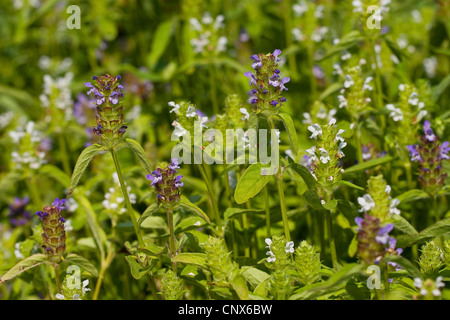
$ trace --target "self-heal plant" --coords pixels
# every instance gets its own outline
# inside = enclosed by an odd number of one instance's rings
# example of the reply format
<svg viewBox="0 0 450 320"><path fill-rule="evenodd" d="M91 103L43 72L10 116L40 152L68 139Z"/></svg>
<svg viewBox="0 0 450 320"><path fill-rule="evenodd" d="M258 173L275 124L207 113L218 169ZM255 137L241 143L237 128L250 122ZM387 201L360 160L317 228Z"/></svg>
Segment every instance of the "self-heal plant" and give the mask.
<svg viewBox="0 0 450 320"><path fill-rule="evenodd" d="M269 117L272 117L277 114L281 106L286 100L283 94L283 90L288 90L285 85L290 81L290 77L281 77L280 72L279 65L281 50L277 49L272 53L266 54L256 54L251 56L252 61L253 59L252 67L256 73L246 72L244 75L249 78L249 83L252 88L252 94L256 97L251 100L255 113L262 113Z"/></svg>

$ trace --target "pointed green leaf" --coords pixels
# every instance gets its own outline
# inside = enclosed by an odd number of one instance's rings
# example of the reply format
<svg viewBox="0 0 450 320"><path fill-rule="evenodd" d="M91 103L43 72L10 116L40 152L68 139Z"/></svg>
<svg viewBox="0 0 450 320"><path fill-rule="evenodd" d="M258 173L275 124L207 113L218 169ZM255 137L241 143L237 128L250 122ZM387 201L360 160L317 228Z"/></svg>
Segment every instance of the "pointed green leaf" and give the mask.
<svg viewBox="0 0 450 320"><path fill-rule="evenodd" d="M291 158L289 158L289 162L290 162L289 166L286 168L289 168L293 170L299 174L302 178L309 189L316 189L316 180L309 170L309 169L304 166L294 162Z"/></svg>
<svg viewBox="0 0 450 320"><path fill-rule="evenodd" d="M324 204L323 203L323 208L327 209L325 210L333 211L336 207L338 203L339 202L335 199L333 199L328 202Z"/></svg>
<svg viewBox="0 0 450 320"><path fill-rule="evenodd" d="M12 279L22 273L43 263L47 263L47 256L44 254L34 254L20 261L2 276L0 278L0 285L9 280Z"/></svg>
<svg viewBox="0 0 450 320"><path fill-rule="evenodd" d="M87 168L89 164L95 155L101 151L106 151L105 147L98 144L94 144L84 149L79 156L74 169L71 179L67 194L67 197L71 195L78 184L80 179Z"/></svg>
<svg viewBox="0 0 450 320"><path fill-rule="evenodd" d="M428 198L429 196L429 194L422 190L418 189L413 189L405 192L396 197L400 202L401 203L407 202L420 199Z"/></svg>
<svg viewBox="0 0 450 320"><path fill-rule="evenodd" d="M152 45L150 52L147 58L147 62L150 69L153 70L155 66L159 59L166 49L169 44L172 33L173 25L173 20L169 20L159 24L156 30L153 34L153 38Z"/></svg>
<svg viewBox="0 0 450 320"><path fill-rule="evenodd" d="M374 159L360 163L345 169L344 174L344 176L349 174L351 173L355 173L360 172L373 167L389 162L394 158L390 156L385 156L383 157Z"/></svg>
<svg viewBox="0 0 450 320"><path fill-rule="evenodd" d="M352 183L348 181L342 180L341 180L335 184L340 185L342 185L349 186L349 187L363 191L365 191L364 188L363 188Z"/></svg>
<svg viewBox="0 0 450 320"><path fill-rule="evenodd" d="M207 268L206 259L206 254L200 253L179 253L174 257L172 258L172 262L182 263L190 265L193 265L202 268Z"/></svg>
<svg viewBox="0 0 450 320"><path fill-rule="evenodd" d="M312 189L308 189L303 195L306 200L313 208L318 209L324 209L323 204L322 206L321 200L316 191L317 190Z"/></svg>
<svg viewBox="0 0 450 320"><path fill-rule="evenodd" d="M256 163L249 166L239 180L236 187L234 195L235 200L238 204L242 204L257 195L265 186L270 180L272 176L270 175L261 175L261 169L265 169L269 170L271 168L266 165L260 163Z"/></svg>
<svg viewBox="0 0 450 320"><path fill-rule="evenodd" d="M147 207L147 208L139 218L138 221L138 225L142 225L141 224L147 217L151 216L151 215L159 210L159 205L158 203L154 203Z"/></svg>
<svg viewBox="0 0 450 320"><path fill-rule="evenodd" d="M286 113L279 113L278 115L281 119L288 134L290 142L294 155L297 156L298 152L298 140L296 131L294 123L290 115Z"/></svg>
<svg viewBox="0 0 450 320"><path fill-rule="evenodd" d="M178 203L179 206L196 215L200 217L205 220L208 224L210 224L210 220L206 213L200 208L196 205L189 201L185 196L181 196L180 200Z"/></svg>
<svg viewBox="0 0 450 320"><path fill-rule="evenodd" d="M233 289L241 300L248 300L249 298L249 294L245 278L240 274L237 274L230 282L230 283Z"/></svg>
<svg viewBox="0 0 450 320"><path fill-rule="evenodd" d="M145 268L141 266L141 264L137 261L137 257L136 256L128 255L130 256L125 256L125 258L129 265L132 276L137 280L141 279L144 276L149 272L151 268L150 266Z"/></svg>
<svg viewBox="0 0 450 320"><path fill-rule="evenodd" d="M90 273L93 277L98 277L98 271L97 269L90 261L83 257L76 254L71 253L66 256L64 260L67 262L78 266Z"/></svg>
<svg viewBox="0 0 450 320"><path fill-rule="evenodd" d="M136 141L132 139L127 138L126 140L125 138L125 145L132 150L141 162L145 169L146 169L147 173L151 173L153 171L152 169L152 165L148 159L148 158L144 150L140 144Z"/></svg>
<svg viewBox="0 0 450 320"><path fill-rule="evenodd" d="M393 214L392 219L394 223L394 227L404 233L412 236L416 236L419 234L418 232L406 219L399 215L394 215Z"/></svg>

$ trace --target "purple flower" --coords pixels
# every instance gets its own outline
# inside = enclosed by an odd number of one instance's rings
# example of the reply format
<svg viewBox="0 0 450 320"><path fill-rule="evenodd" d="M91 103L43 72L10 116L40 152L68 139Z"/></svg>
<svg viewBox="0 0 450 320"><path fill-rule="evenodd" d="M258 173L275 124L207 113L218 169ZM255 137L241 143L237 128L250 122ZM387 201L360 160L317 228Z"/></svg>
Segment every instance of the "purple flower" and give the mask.
<svg viewBox="0 0 450 320"><path fill-rule="evenodd" d="M252 105L253 104L256 104L258 100L258 99L255 98L251 100Z"/></svg>
<svg viewBox="0 0 450 320"><path fill-rule="evenodd" d="M423 128L425 135L426 139L431 142L433 142L436 138L432 129L431 130L431 125L429 121L427 119L424 123Z"/></svg>
<svg viewBox="0 0 450 320"><path fill-rule="evenodd" d="M356 217L355 219L355 223L359 226L357 227L361 227L364 220L362 217Z"/></svg>
<svg viewBox="0 0 450 320"><path fill-rule="evenodd" d="M256 69L261 68L262 64L260 59L257 54L253 55L250 58L254 60L254 62L252 64L252 68L256 70Z"/></svg>
<svg viewBox="0 0 450 320"><path fill-rule="evenodd" d="M86 82L84 85L88 88L90 88L90 89L87 93L87 95L90 95L91 93L95 93L94 94L98 92L98 91L90 82Z"/></svg>
<svg viewBox="0 0 450 320"><path fill-rule="evenodd" d="M250 87L252 85L257 85L256 78L254 74L251 72L249 71L244 73L244 76L248 77L250 80L250 85L249 83Z"/></svg>
<svg viewBox="0 0 450 320"><path fill-rule="evenodd" d="M11 205L9 205L10 213L9 212L10 221L12 225L18 227L16 226L24 225L29 221L31 220L31 216L29 211L25 210L25 209L29 202L29 198L25 196L23 199L16 197Z"/></svg>
<svg viewBox="0 0 450 320"><path fill-rule="evenodd" d="M121 126L121 127L118 131L119 133L124 134L125 133L127 128L129 128L125 125Z"/></svg>
<svg viewBox="0 0 450 320"><path fill-rule="evenodd" d="M285 102L288 100L284 97L281 97L280 102Z"/></svg>
<svg viewBox="0 0 450 320"><path fill-rule="evenodd" d="M273 100L269 103L273 106L276 106L278 103L278 101L274 100Z"/></svg>
<svg viewBox="0 0 450 320"><path fill-rule="evenodd" d="M116 104L119 102L119 97L121 96L119 92L115 91L113 91L111 95L110 95L108 99L111 103Z"/></svg>
<svg viewBox="0 0 450 320"><path fill-rule="evenodd" d="M66 199L62 199L56 198L54 202L53 201L52 206L54 206L57 210L61 211L61 210L65 209L64 205L66 201Z"/></svg>
<svg viewBox="0 0 450 320"><path fill-rule="evenodd" d="M96 104L99 105L103 104L106 100L104 96L99 92L95 92L95 94L94 94L96 98Z"/></svg>
<svg viewBox="0 0 450 320"><path fill-rule="evenodd" d="M449 160L450 158L448 154L450 150L449 143L449 141L446 141L441 144L439 154L440 159L445 159Z"/></svg>
<svg viewBox="0 0 450 320"><path fill-rule="evenodd" d="M173 174L177 172L177 169L181 168L180 167L178 163L178 159L177 158L173 158L171 161L171 164L169 166L169 171L172 175Z"/></svg>
<svg viewBox="0 0 450 320"><path fill-rule="evenodd" d="M40 217L38 218L42 221L44 218L44 217L48 216L48 213L43 211L39 211L34 214Z"/></svg>
<svg viewBox="0 0 450 320"><path fill-rule="evenodd" d="M422 158L421 158L420 154L417 149L418 145L408 145L407 148L410 153L411 161L413 161L422 162Z"/></svg>
<svg viewBox="0 0 450 320"><path fill-rule="evenodd" d="M147 175L146 178L151 181L152 181L151 186L153 186L162 181L162 175L158 170L154 170L152 173L152 174Z"/></svg>
<svg viewBox="0 0 450 320"><path fill-rule="evenodd" d="M289 82L290 80L290 78L288 77L284 78L283 78L280 83L280 93L284 90L288 90L284 85L284 84Z"/></svg>
<svg viewBox="0 0 450 320"><path fill-rule="evenodd" d="M385 245L386 244L387 244L390 239L389 235L387 234L393 229L394 225L391 223L380 229L375 239L376 239L377 242Z"/></svg>
<svg viewBox="0 0 450 320"><path fill-rule="evenodd" d="M272 54L276 59L276 61L280 61L281 59L277 57L281 54L281 50L280 49L276 49Z"/></svg>
<svg viewBox="0 0 450 320"><path fill-rule="evenodd" d="M103 127L101 124L98 124L97 126L92 129L92 130L96 135L101 136Z"/></svg>
<svg viewBox="0 0 450 320"><path fill-rule="evenodd" d="M180 181L182 180L180 179L184 176L181 175L177 175L179 176L176 176L174 183L174 187L176 188L183 187L184 183Z"/></svg>

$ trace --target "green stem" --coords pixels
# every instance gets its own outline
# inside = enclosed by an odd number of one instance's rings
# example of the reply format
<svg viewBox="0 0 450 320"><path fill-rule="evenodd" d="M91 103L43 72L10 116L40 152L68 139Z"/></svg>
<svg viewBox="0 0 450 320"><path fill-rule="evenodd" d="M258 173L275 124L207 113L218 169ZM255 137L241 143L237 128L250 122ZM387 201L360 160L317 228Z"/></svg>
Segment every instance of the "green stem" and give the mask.
<svg viewBox="0 0 450 320"><path fill-rule="evenodd" d="M384 265L384 278L385 292L385 296L384 297L386 301L388 299L389 289L389 280L388 265L386 262Z"/></svg>
<svg viewBox="0 0 450 320"><path fill-rule="evenodd" d="M211 181L204 167L204 164L200 164L202 165L198 165L198 167L207 187L214 214L214 217L217 225L220 229L222 225L217 202L215 196L215 195Z"/></svg>
<svg viewBox="0 0 450 320"><path fill-rule="evenodd" d="M373 56L373 62L375 65L375 71L376 91L375 96L376 94L376 100L377 108L379 109L383 108L383 98L382 91L381 74L377 59L377 55L375 49L375 39L371 36L369 43L371 47L371 52ZM381 129L383 133L384 133L386 125L385 120L385 116L381 116Z"/></svg>
<svg viewBox="0 0 450 320"><path fill-rule="evenodd" d="M114 149L110 149L110 151L112 155L116 170L119 180L121 188L125 201L127 209L127 211L131 220L133 224L138 241L140 247L144 248L144 242L138 226L136 218L133 211L124 180L121 171L116 152Z"/></svg>
<svg viewBox="0 0 450 320"><path fill-rule="evenodd" d="M168 208L166 211L167 215L167 221L169 229L169 245L170 257L171 259L175 256L176 252L175 237L174 230L173 215L172 208ZM177 274L177 264L174 262L172 262L172 268L175 274L176 272Z"/></svg>
<svg viewBox="0 0 450 320"><path fill-rule="evenodd" d="M60 265L57 264L53 265L53 267L55 272L55 276L57 291L57 293L61 293L62 292L61 287L60 278L59 280L60 275L59 270L59 266Z"/></svg>
<svg viewBox="0 0 450 320"><path fill-rule="evenodd" d="M267 184L264 188L265 209L266 217L266 236L267 238L271 238L271 234L270 227L271 229L270 213L269 196Z"/></svg>
<svg viewBox="0 0 450 320"><path fill-rule="evenodd" d="M279 197L281 211L285 237L288 242L290 241L290 234L287 215L287 211L285 198L283 184L283 174L281 171L280 165L278 169L279 174L276 174L277 185ZM274 123L272 119L270 117L266 117L269 124L271 134L273 129L275 129Z"/></svg>
<svg viewBox="0 0 450 320"><path fill-rule="evenodd" d="M36 180L33 175L32 177L27 178L26 177L25 182L31 194L31 199L32 197L33 202L36 207L37 208L41 210L43 208L40 194L39 189L37 186L36 181Z"/></svg>
<svg viewBox="0 0 450 320"><path fill-rule="evenodd" d="M339 264L338 262L336 249L335 242L333 235L333 228L332 213L330 212L325 212L325 216L327 227L329 242L330 249L332 261L333 269L338 270L339 268Z"/></svg>
<svg viewBox="0 0 450 320"><path fill-rule="evenodd" d="M362 142L361 133L360 129L361 129L357 119L354 119L353 123L354 123L356 127L355 136L356 149L357 153L357 158L359 163L363 163L364 161L362 155Z"/></svg>
<svg viewBox="0 0 450 320"><path fill-rule="evenodd" d="M287 48L292 46L293 41L292 40L292 36L291 31L292 29L291 4L289 0L283 0L284 21L285 23L284 27L285 31L286 45ZM288 55L288 60L289 68L291 75L293 79L297 79L297 69L295 55L292 53Z"/></svg>

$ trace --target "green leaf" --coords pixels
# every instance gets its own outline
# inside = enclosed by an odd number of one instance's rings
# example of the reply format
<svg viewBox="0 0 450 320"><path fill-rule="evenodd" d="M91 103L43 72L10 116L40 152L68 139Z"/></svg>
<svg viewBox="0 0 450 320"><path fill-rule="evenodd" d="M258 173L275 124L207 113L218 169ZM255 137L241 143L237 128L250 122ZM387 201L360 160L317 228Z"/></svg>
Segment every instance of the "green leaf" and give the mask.
<svg viewBox="0 0 450 320"><path fill-rule="evenodd" d="M347 281L357 274L362 274L363 266L357 263L352 263L344 266L337 272L331 276L328 280L303 287L295 292L288 300L309 299L314 299L324 295L332 293L340 290L345 287Z"/></svg>
<svg viewBox="0 0 450 320"><path fill-rule="evenodd" d="M94 277L98 277L99 274L97 269L90 261L83 257L76 254L71 253L66 256L64 260L69 263L74 264L84 269L88 272Z"/></svg>
<svg viewBox="0 0 450 320"><path fill-rule="evenodd" d="M302 178L309 189L316 189L316 180L309 170L309 169L304 166L294 162L293 161L289 156L289 161L290 163L288 167L286 168L290 168L299 174Z"/></svg>
<svg viewBox="0 0 450 320"><path fill-rule="evenodd" d="M323 208L325 208L327 210L331 211L335 209L338 203L339 202L335 199L333 199L328 202L324 204L323 203Z"/></svg>
<svg viewBox="0 0 450 320"><path fill-rule="evenodd" d="M406 219L399 215L393 215L391 219L393 220L394 225L395 229L399 230L404 233L412 236L416 236L419 234L418 232Z"/></svg>
<svg viewBox="0 0 450 320"><path fill-rule="evenodd" d="M295 156L298 154L298 140L296 131L293 120L292 119L290 115L286 113L279 113L278 115L280 119L281 119L288 134L290 142L293 152Z"/></svg>
<svg viewBox="0 0 450 320"><path fill-rule="evenodd" d="M148 67L152 70L154 69L156 64L161 56L169 45L173 27L173 20L167 20L167 21L160 23L157 28L153 35L153 38L151 50L147 58Z"/></svg>
<svg viewBox="0 0 450 320"><path fill-rule="evenodd" d="M90 229L95 240L101 256L102 260L106 259L105 258L105 252L104 250L106 242L106 234L100 226L97 220L97 217L93 208L91 204L87 198L77 193L76 198L78 202L85 210L87 221Z"/></svg>
<svg viewBox="0 0 450 320"><path fill-rule="evenodd" d="M141 222L140 228L143 229L159 229L168 230L168 227L165 219L159 216L148 216L145 220Z"/></svg>
<svg viewBox="0 0 450 320"><path fill-rule="evenodd" d="M241 300L249 300L249 294L245 278L240 274L237 275L231 279L230 283L233 289Z"/></svg>
<svg viewBox="0 0 450 320"><path fill-rule="evenodd" d="M407 54L403 51L400 48L397 43L388 37L385 37L384 39L386 44L394 55L401 61L404 59L402 58L408 58Z"/></svg>
<svg viewBox="0 0 450 320"><path fill-rule="evenodd" d="M266 280L270 278L269 274L263 271L253 267L249 267L247 268L243 267L243 269L242 274L252 287L255 288L261 283Z"/></svg>
<svg viewBox="0 0 450 320"><path fill-rule="evenodd" d="M324 208L321 202L321 200L316 191L317 190L312 189L308 189L303 195L306 200L313 208L322 210Z"/></svg>
<svg viewBox="0 0 450 320"><path fill-rule="evenodd" d="M210 220L206 213L200 208L196 205L189 201L185 196L181 196L180 200L178 203L178 205L182 208L186 209L187 211L192 213L198 216L204 220L209 224L210 224Z"/></svg>
<svg viewBox="0 0 450 320"><path fill-rule="evenodd" d="M349 243L348 252L349 257L354 257L356 255L357 251L358 239L357 241L357 236L355 233L355 235L352 239L350 245Z"/></svg>
<svg viewBox="0 0 450 320"><path fill-rule="evenodd" d="M422 278L422 275L418 268L410 261L402 256L388 255L384 257L384 261L388 262L392 262L396 263L400 265L414 278Z"/></svg>
<svg viewBox="0 0 450 320"><path fill-rule="evenodd" d="M98 144L94 144L84 149L79 156L74 169L71 179L67 194L68 198L72 193L78 184L81 177L87 168L89 164L95 155L101 151L106 151L105 147Z"/></svg>
<svg viewBox="0 0 450 320"><path fill-rule="evenodd" d="M344 176L349 174L352 173L357 173L376 166L389 162L394 159L390 156L385 156L383 157L374 159L360 163L345 169L344 174Z"/></svg>
<svg viewBox="0 0 450 320"><path fill-rule="evenodd" d="M337 83L337 82L328 86L321 94L318 99L321 101L322 101L327 98L327 97L340 90L343 88L343 84L341 83Z"/></svg>
<svg viewBox="0 0 450 320"><path fill-rule="evenodd" d="M150 266L145 268L137 261L137 257L136 256L128 255L129 256L125 256L125 258L129 265L132 276L137 280L141 279L144 276L149 272L151 268Z"/></svg>
<svg viewBox="0 0 450 320"><path fill-rule="evenodd" d="M339 199L338 202L338 208L341 212L347 219L349 221L354 224L354 220L358 215L358 210L355 204L349 200Z"/></svg>
<svg viewBox="0 0 450 320"><path fill-rule="evenodd" d="M47 256L44 254L34 254L20 261L15 265L1 277L0 278L0 285L9 280L12 279L22 273L43 263L48 263L47 260Z"/></svg>
<svg viewBox="0 0 450 320"><path fill-rule="evenodd" d="M139 218L138 221L138 225L141 225L142 222L151 215L159 210L159 205L158 203L154 203L147 207L147 208Z"/></svg>
<svg viewBox="0 0 450 320"><path fill-rule="evenodd" d="M261 175L261 169L268 168L267 166L260 163L256 163L249 166L239 180L236 187L234 195L235 200L238 204L242 204L257 195L265 186L270 180L272 176L270 175Z"/></svg>
<svg viewBox="0 0 450 320"><path fill-rule="evenodd" d="M225 221L229 221L232 218L236 217L236 216L248 213L255 213L257 214L266 212L263 210L254 209L242 208L227 208L224 214L224 219Z"/></svg>
<svg viewBox="0 0 450 320"><path fill-rule="evenodd" d="M39 172L47 176L52 178L60 183L65 187L69 185L71 181L70 177L63 171L59 168L53 165L49 164L42 166L39 168Z"/></svg>
<svg viewBox="0 0 450 320"><path fill-rule="evenodd" d="M425 229L420 232L416 240L416 242L420 241L424 241L437 237L444 236L450 233L450 218L446 218L446 219L441 220L432 225Z"/></svg>
<svg viewBox="0 0 450 320"><path fill-rule="evenodd" d="M348 181L342 180L341 180L336 183L338 185L342 185L349 186L349 187L363 191L365 191L364 188L363 188Z"/></svg>
<svg viewBox="0 0 450 320"><path fill-rule="evenodd" d="M323 56L316 59L314 60L318 61L321 61L329 58L336 54L337 54L352 47L364 39L363 35L358 31L355 30L350 32L342 37L339 43L334 46Z"/></svg>
<svg viewBox="0 0 450 320"><path fill-rule="evenodd" d="M152 170L152 165L148 159L148 158L144 150L140 144L136 141L132 139L127 138L126 140L125 138L125 145L132 150L141 162L148 173L150 173L154 170Z"/></svg>
<svg viewBox="0 0 450 320"><path fill-rule="evenodd" d="M396 197L400 202L400 203L407 202L420 199L428 198L429 196L429 194L422 190L418 189L413 189L405 192Z"/></svg>
<svg viewBox="0 0 450 320"><path fill-rule="evenodd" d="M172 258L172 262L188 264L189 265L193 265L202 268L206 269L207 268L206 259L206 254L200 253L179 253L174 257Z"/></svg>

